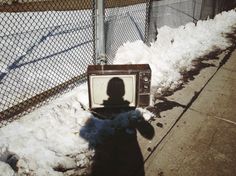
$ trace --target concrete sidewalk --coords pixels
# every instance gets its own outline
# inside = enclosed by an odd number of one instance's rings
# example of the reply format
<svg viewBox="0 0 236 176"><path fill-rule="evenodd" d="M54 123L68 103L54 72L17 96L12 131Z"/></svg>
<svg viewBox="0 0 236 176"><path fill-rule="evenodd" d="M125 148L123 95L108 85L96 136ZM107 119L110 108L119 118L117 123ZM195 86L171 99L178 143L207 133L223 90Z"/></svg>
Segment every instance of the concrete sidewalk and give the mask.
<svg viewBox="0 0 236 176"><path fill-rule="evenodd" d="M151 123L156 126L155 131L156 135L152 141L146 141L140 137L139 142L145 159L145 176L177 176L181 175L186 176L236 176L236 85L236 49L234 52L220 54L219 59L212 59L206 62L216 65L213 67L208 67L200 72L193 80L186 84L184 88L167 97L164 101L156 102L157 109L161 107L164 109L162 105L166 102L168 105L165 110L159 112L160 117Z"/></svg>

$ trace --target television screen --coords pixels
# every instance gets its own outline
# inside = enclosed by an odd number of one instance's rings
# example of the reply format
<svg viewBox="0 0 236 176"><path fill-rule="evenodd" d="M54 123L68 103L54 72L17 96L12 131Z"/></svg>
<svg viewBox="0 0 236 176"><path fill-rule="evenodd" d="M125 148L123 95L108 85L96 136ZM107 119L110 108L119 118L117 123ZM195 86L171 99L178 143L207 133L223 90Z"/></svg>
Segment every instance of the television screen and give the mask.
<svg viewBox="0 0 236 176"><path fill-rule="evenodd" d="M91 99L90 101L90 105L92 108L96 108L117 107L134 107L136 106L137 92L136 86L137 82L137 74L118 74L116 75L90 75L89 79L90 89L90 95Z"/></svg>
<svg viewBox="0 0 236 176"><path fill-rule="evenodd" d="M132 65L89 65L87 71L89 99L89 107L91 111L96 112L110 114L110 113L133 109L137 107L144 107L149 105L150 99L151 70L148 64L136 64Z"/></svg>

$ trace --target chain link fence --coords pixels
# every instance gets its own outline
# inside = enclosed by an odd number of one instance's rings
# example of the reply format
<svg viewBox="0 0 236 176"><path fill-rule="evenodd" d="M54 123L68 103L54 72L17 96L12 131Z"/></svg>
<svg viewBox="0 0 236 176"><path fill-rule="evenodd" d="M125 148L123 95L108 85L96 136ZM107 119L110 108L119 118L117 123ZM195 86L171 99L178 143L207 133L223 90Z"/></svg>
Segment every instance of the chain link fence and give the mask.
<svg viewBox="0 0 236 176"><path fill-rule="evenodd" d="M21 113L63 90L74 84L75 85L85 77L87 66L94 63L94 2L91 0L42 0L23 0L19 1L1 0L0 3L0 91L0 120L3 126L3 121Z"/></svg>
<svg viewBox="0 0 236 176"><path fill-rule="evenodd" d="M208 18L212 18L217 14L223 11L232 9L236 7L236 0L153 0L152 6L150 10L150 19L148 35L148 42L152 42L156 40L156 37L158 33L158 28L159 28L165 25L174 28L184 25L189 22L197 23L198 20L205 20Z"/></svg>
<svg viewBox="0 0 236 176"><path fill-rule="evenodd" d="M95 26L98 15L96 9L98 0L0 0L0 105L0 127L26 112L42 104L47 100L59 95L80 83L86 79L86 71L88 65L97 63L98 59L96 55L96 44L98 40ZM157 29L165 25L172 27L177 27L191 21L195 23L200 19L206 19L208 16L213 17L216 13L234 8L236 3L236 0L216 0L218 1L209 0L104 0L105 53L108 60L108 64L112 64L118 48L126 42L131 41L142 40L147 43L154 41L158 33Z"/></svg>
<svg viewBox="0 0 236 176"><path fill-rule="evenodd" d="M200 19L207 19L208 17L210 18L214 18L215 15L222 12L223 11L227 11L232 9L236 7L236 0L201 0L202 4L201 8Z"/></svg>
<svg viewBox="0 0 236 176"><path fill-rule="evenodd" d="M148 20L149 15L148 11L150 4L150 0L129 0L131 1L119 0L116 1L112 0L105 0L105 20L106 54L109 64L112 64L114 58L118 48L128 41L131 42L138 40L143 40L144 42L146 38L145 31L149 27Z"/></svg>
<svg viewBox="0 0 236 176"><path fill-rule="evenodd" d="M96 20L96 0L90 0L0 0L0 58L0 126L2 126L43 103L47 100L69 90L68 88L73 87L77 85L86 78L87 65L97 63L95 56L95 45L97 40L95 28ZM146 0L104 0L105 8L105 25L106 53L111 64L117 50L125 41L145 40L145 29L149 26L146 19L150 2Z"/></svg>

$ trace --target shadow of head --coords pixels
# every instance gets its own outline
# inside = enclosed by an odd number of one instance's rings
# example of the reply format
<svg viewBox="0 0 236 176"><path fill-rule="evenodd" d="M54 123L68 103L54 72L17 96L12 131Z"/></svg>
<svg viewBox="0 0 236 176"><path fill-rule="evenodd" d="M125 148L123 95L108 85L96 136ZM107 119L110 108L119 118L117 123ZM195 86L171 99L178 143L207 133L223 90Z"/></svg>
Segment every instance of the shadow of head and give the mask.
<svg viewBox="0 0 236 176"><path fill-rule="evenodd" d="M123 99L123 97L125 94L125 86L124 82L121 78L117 77L113 77L113 78L109 80L107 87L107 91L106 92L109 97L108 100L104 100L103 103L104 106L110 106L114 105L125 106L123 105L127 106L131 103L128 101Z"/></svg>
<svg viewBox="0 0 236 176"><path fill-rule="evenodd" d="M107 95L112 98L121 97L123 97L125 93L125 87L124 83L122 79L117 77L115 77L109 80L111 81L108 82L107 91Z"/></svg>

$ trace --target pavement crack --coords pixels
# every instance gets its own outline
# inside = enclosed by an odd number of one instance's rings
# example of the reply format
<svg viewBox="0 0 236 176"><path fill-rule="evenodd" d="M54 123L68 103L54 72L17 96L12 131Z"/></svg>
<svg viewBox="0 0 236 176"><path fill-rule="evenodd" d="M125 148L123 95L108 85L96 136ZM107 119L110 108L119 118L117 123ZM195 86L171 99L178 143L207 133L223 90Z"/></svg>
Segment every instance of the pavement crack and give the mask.
<svg viewBox="0 0 236 176"><path fill-rule="evenodd" d="M202 115L204 115L208 116L209 115L205 113L195 109L191 107L190 106L189 110L194 111Z"/></svg>
<svg viewBox="0 0 236 176"><path fill-rule="evenodd" d="M217 130L215 130L211 137L208 147L209 148L211 148L213 142L217 132Z"/></svg>
<svg viewBox="0 0 236 176"><path fill-rule="evenodd" d="M222 67L223 70L226 70L232 72L236 72L236 70L233 70L228 68Z"/></svg>
<svg viewBox="0 0 236 176"><path fill-rule="evenodd" d="M233 125L236 125L236 122L223 118L216 116L212 116L215 118L223 121L229 123Z"/></svg>
<svg viewBox="0 0 236 176"><path fill-rule="evenodd" d="M203 115L215 118L219 120L221 120L231 124L236 125L236 122L230 120L217 116L208 114L192 108L188 108L191 110Z"/></svg>

